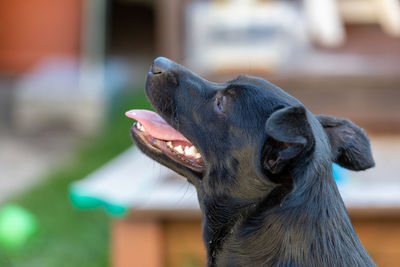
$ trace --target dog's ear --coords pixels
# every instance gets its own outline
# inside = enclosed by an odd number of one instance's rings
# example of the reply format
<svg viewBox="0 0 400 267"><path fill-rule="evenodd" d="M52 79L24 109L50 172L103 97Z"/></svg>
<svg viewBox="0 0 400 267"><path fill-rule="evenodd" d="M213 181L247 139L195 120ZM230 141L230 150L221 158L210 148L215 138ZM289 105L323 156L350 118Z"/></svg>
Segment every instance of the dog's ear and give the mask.
<svg viewBox="0 0 400 267"><path fill-rule="evenodd" d="M375 164L372 155L368 137L362 129L348 120L324 115L316 115L319 121L323 127L329 139L333 155L333 161L345 168L352 170L364 170L373 167Z"/></svg>
<svg viewBox="0 0 400 267"><path fill-rule="evenodd" d="M295 106L281 109L274 112L269 118L266 123L266 132L269 136L263 148L262 157L263 168L273 174L280 173L284 167L300 154L303 150L309 147L313 144L313 138L311 129L307 117L306 109L302 106Z"/></svg>

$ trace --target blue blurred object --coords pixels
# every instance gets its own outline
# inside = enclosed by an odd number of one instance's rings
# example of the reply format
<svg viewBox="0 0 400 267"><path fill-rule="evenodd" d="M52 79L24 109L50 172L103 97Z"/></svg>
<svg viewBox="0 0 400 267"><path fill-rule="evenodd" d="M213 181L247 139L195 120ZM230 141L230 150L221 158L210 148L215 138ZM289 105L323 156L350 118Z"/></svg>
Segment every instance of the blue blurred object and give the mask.
<svg viewBox="0 0 400 267"><path fill-rule="evenodd" d="M80 209L89 209L102 208L106 211L112 216L117 217L121 217L127 214L128 208L121 205L114 204L100 198L85 194L71 185L69 192L69 196L70 200L74 206Z"/></svg>
<svg viewBox="0 0 400 267"><path fill-rule="evenodd" d="M335 180L338 184L342 184L347 182L349 178L349 176L348 171L344 168L340 166L337 164L333 163L333 175Z"/></svg>

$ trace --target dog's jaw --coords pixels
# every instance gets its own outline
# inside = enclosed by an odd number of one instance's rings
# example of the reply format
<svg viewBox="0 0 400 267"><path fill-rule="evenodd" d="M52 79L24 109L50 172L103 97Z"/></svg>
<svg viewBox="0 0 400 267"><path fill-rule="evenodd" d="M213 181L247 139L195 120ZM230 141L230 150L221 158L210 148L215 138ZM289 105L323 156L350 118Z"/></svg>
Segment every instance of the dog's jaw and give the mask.
<svg viewBox="0 0 400 267"><path fill-rule="evenodd" d="M139 110L132 110L126 113L127 116L138 120L138 122L134 123L131 129L131 133L135 138L135 140L140 140L141 144L147 147L149 152L154 153L158 155L163 154L167 156L178 163L199 173L204 172L204 163L200 154L195 147L182 135L171 127L164 121L159 118L153 119L154 122L145 119L139 116L140 113L153 113L152 117L156 116L154 112ZM151 129L149 131L145 129Z"/></svg>

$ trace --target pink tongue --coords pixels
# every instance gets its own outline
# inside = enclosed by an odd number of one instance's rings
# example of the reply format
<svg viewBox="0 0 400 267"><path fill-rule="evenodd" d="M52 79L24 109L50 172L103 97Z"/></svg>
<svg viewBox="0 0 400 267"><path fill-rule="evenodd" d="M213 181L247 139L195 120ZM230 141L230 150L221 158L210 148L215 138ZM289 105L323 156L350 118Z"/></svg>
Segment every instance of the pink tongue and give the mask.
<svg viewBox="0 0 400 267"><path fill-rule="evenodd" d="M130 110L125 113L126 117L132 118L140 122L144 127L147 132L152 136L158 139L165 140L175 140L182 141L190 143L190 141L186 139L183 135L170 126L167 122L156 113L148 110Z"/></svg>

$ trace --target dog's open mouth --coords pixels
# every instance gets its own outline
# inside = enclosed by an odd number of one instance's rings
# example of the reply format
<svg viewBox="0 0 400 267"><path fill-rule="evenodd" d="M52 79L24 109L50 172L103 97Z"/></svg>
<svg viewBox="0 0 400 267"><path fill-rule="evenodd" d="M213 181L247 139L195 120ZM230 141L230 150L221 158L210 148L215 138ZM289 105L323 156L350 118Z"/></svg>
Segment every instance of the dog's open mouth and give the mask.
<svg viewBox="0 0 400 267"><path fill-rule="evenodd" d="M175 161L195 171L200 172L204 169L204 163L201 154L198 152L196 147L185 137L179 132L173 128L163 119L156 113L148 110L131 110L125 113L126 116L137 120L132 127L132 132L149 148L166 155Z"/></svg>

